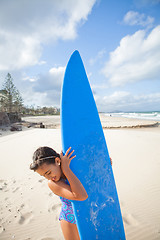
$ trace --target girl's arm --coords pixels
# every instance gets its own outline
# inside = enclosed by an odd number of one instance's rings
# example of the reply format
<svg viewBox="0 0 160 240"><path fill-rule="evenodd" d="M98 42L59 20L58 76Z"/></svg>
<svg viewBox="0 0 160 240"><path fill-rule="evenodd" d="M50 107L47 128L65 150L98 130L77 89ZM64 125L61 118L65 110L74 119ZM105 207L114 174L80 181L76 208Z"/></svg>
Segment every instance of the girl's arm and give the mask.
<svg viewBox="0 0 160 240"><path fill-rule="evenodd" d="M70 185L69 185L65 183L61 180L57 182L53 182L52 180L49 180L48 185L51 190L57 195L68 199L71 200L77 200L82 201L87 199L88 197L88 196L83 186L79 180L71 170L69 166L71 161L75 156L71 157L74 151L73 151L70 153L71 148L69 148L64 156L63 155L62 151L60 155L61 161L61 167L64 174L69 182Z"/></svg>

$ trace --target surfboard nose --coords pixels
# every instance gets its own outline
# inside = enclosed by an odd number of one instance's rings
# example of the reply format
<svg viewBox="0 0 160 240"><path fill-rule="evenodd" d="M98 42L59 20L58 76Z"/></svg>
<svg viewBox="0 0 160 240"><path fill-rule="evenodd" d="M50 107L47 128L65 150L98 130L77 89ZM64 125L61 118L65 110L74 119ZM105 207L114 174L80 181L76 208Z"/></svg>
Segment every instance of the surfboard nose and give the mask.
<svg viewBox="0 0 160 240"><path fill-rule="evenodd" d="M78 50L75 50L72 54L68 62L68 66L69 64L70 63L72 62L75 63L77 58L78 59L80 60L80 58L82 62L82 60L80 54Z"/></svg>
<svg viewBox="0 0 160 240"><path fill-rule="evenodd" d="M80 54L78 50L76 50L72 53L71 57L75 55L79 55L80 57Z"/></svg>

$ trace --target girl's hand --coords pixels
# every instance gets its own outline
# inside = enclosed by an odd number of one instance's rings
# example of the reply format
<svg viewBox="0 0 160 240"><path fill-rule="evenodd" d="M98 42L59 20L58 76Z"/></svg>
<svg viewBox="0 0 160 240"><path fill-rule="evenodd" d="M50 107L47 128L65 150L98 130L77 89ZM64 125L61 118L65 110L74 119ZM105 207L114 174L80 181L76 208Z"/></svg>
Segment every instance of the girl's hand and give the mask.
<svg viewBox="0 0 160 240"><path fill-rule="evenodd" d="M70 163L72 159L76 157L76 155L72 156L72 155L74 152L74 150L71 151L71 147L69 148L68 149L65 154L64 156L62 151L61 150L60 157L61 161L61 165L62 171L64 171L69 168Z"/></svg>
<svg viewBox="0 0 160 240"><path fill-rule="evenodd" d="M62 152L61 152L60 156L61 162L61 167L62 171L69 183L69 185L62 180L62 179L56 182L49 180L48 183L49 188L57 195L65 198L71 200L85 201L88 197L87 193L85 189L80 181L75 175L69 167L71 160L77 156L74 155L73 157L72 155L74 152L74 150L71 150L71 146L66 152L64 156Z"/></svg>

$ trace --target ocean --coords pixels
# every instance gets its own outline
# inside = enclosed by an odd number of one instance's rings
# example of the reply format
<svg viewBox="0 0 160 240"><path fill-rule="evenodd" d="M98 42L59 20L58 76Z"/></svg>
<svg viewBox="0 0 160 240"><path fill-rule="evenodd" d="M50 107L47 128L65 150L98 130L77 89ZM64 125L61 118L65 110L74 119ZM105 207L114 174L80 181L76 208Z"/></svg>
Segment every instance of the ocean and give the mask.
<svg viewBox="0 0 160 240"><path fill-rule="evenodd" d="M160 121L160 111L155 111L151 112L122 112L105 113L106 116L124 117L129 118L140 119L149 120Z"/></svg>

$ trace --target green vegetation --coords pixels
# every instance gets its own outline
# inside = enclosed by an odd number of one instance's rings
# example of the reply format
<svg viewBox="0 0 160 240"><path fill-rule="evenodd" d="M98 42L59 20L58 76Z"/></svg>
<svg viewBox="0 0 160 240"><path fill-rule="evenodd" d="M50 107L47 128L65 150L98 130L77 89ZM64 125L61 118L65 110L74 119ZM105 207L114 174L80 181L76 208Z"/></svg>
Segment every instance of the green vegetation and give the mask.
<svg viewBox="0 0 160 240"><path fill-rule="evenodd" d="M22 109L23 104L23 100L18 90L15 85L14 86L13 80L10 73L8 73L2 87L2 90L0 92L0 111L10 113L17 112L15 113L20 113Z"/></svg>
<svg viewBox="0 0 160 240"><path fill-rule="evenodd" d="M49 115L59 115L61 110L55 107L39 107L41 106L33 107L34 106L29 107L24 106L22 97L19 91L16 87L13 81L13 79L10 73L8 73L2 86L2 88L0 91L0 112L5 112L10 116L14 114L15 114L20 117L20 116L24 116L28 115L32 116Z"/></svg>
<svg viewBox="0 0 160 240"><path fill-rule="evenodd" d="M36 108L32 106L30 107L24 107L22 113L23 116L37 116L52 115L60 115L60 109L59 109L55 107L41 107L37 106Z"/></svg>

